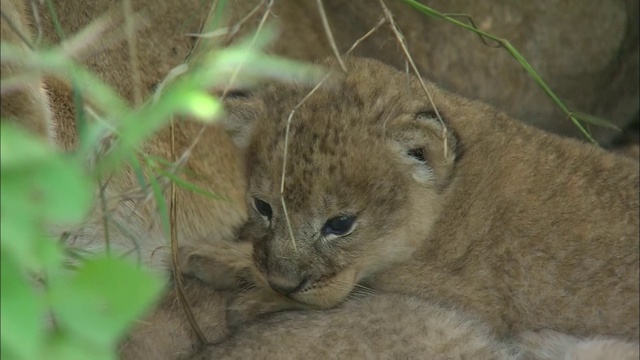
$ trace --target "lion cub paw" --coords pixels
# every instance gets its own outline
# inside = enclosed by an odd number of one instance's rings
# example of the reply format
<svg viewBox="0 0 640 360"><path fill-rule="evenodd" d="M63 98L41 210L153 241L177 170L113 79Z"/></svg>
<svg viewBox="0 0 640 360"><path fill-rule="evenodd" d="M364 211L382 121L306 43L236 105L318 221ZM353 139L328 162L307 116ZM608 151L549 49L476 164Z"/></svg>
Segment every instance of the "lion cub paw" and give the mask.
<svg viewBox="0 0 640 360"><path fill-rule="evenodd" d="M212 286L218 290L234 290L240 288L240 284L248 275L249 269L253 266L251 256L252 249L250 243L242 243L216 242L218 243L201 246L196 249L185 247L179 248L178 258L180 270L183 274L193 276Z"/></svg>

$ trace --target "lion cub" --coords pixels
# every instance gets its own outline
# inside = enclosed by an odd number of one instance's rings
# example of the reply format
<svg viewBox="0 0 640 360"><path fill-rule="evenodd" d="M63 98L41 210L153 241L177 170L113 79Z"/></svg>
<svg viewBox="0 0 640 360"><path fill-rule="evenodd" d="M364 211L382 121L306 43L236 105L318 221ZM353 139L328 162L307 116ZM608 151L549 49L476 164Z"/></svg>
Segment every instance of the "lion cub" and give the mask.
<svg viewBox="0 0 640 360"><path fill-rule="evenodd" d="M348 74L334 76L298 107L288 123L290 112L312 90L309 86L268 83L245 98L229 99L226 125L238 146L244 149L248 168L248 205L252 210L242 236L253 241L257 277L267 284L242 301L251 306L266 304L257 313L297 306L329 309L344 301L360 282L376 290L431 297L460 307L491 323L501 334L548 328L575 335L610 335L638 340L639 296L639 167L635 162L590 145L548 134L516 121L489 106L451 94L426 83L437 109L429 102L418 80L377 61L353 58L348 60Z"/></svg>

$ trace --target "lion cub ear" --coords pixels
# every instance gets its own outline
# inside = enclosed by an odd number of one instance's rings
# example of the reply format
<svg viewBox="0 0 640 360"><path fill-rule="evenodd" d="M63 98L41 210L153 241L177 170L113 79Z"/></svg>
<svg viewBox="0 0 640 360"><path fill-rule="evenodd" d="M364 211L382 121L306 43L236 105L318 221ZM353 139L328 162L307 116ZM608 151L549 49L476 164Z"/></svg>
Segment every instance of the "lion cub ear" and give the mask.
<svg viewBox="0 0 640 360"><path fill-rule="evenodd" d="M263 102L259 97L255 96L249 91L241 90L243 91L235 91L228 93L224 100L225 113L223 119L221 119L221 124L226 131L231 137L236 146L241 149L245 149L249 145L253 126L263 110L264 106Z"/></svg>
<svg viewBox="0 0 640 360"><path fill-rule="evenodd" d="M439 189L446 187L451 180L456 159L457 139L454 133L444 122L440 120L434 111L425 111L414 114L412 118L402 118L387 128L387 137L393 150L398 154L402 162L412 167L414 179L422 183L435 185Z"/></svg>

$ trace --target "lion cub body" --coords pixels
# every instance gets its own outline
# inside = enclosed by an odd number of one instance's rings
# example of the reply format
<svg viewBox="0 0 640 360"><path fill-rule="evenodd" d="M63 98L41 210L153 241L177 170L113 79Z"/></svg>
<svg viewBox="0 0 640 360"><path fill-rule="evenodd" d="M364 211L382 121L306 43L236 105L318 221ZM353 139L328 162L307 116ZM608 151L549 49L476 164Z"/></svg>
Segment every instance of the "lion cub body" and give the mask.
<svg viewBox="0 0 640 360"><path fill-rule="evenodd" d="M179 302L175 289L168 292L159 305L135 327L120 349L120 358L124 360L199 359L203 360L224 359L246 359L299 358L316 359L339 358L399 358L515 360L604 360L612 358L627 360L637 359L640 354L638 344L605 337L583 339L552 331L524 332L511 339L500 339L488 324L455 307L417 297L398 294L360 294L336 308L320 311L294 311L269 314L230 332L225 312L227 303L234 297L233 293L214 290L210 285L193 278L186 278L186 295L190 302L191 308L208 342L206 346L200 346Z"/></svg>
<svg viewBox="0 0 640 360"><path fill-rule="evenodd" d="M352 300L341 307L324 311L306 312L284 312L270 315L249 324L233 334L229 334L225 315L225 303L230 294L215 291L209 286L195 279L187 279L186 294L191 301L191 308L209 342L214 344L197 351L196 357L187 357L198 348L197 340L177 300L175 291L170 292L149 317L140 323L121 349L121 359L151 360L184 358L199 359L242 359L303 358L316 359L339 358L370 358L374 357L448 359L470 358L491 360L518 359L518 352L512 344L496 340L490 327L453 309L431 303L415 297L389 294L372 295ZM563 344L568 350L572 345Z"/></svg>
<svg viewBox="0 0 640 360"><path fill-rule="evenodd" d="M287 131L289 113L311 90L306 86L270 84L256 90L249 98L229 100L228 126L238 145L245 148L249 171L248 203L253 209L243 235L253 240L255 265L272 288L305 305L329 308L344 300L357 283L364 283L373 289L432 297L456 305L482 317L503 333L548 328L576 335L610 335L638 339L639 279L638 219L639 209L638 164L590 145L548 134L513 120L489 106L453 95L427 83L437 109L437 114L417 80L373 60L350 59L347 74L327 82L296 110ZM285 142L288 135L283 194L281 190ZM335 218L348 223L336 231ZM436 119L439 113L447 125Z"/></svg>

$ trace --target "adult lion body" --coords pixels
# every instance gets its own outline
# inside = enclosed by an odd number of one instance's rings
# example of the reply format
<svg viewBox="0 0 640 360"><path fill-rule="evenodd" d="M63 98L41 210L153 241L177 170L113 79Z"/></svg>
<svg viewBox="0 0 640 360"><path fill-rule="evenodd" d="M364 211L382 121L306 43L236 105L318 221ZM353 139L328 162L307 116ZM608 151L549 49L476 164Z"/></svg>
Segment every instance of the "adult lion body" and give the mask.
<svg viewBox="0 0 640 360"><path fill-rule="evenodd" d="M464 0L433 0L422 3L444 13L452 14L459 21L470 24L464 14L469 15L479 29L508 40L516 47L550 87L573 110L602 117L621 127L633 121L640 108L640 90L636 80L640 75L639 24L639 3L632 1L608 1L552 0L525 3L502 0L479 2ZM444 21L429 17L412 9L403 1L385 1L402 31L411 54L424 77L457 94L489 103L516 118L548 131L576 137L583 137L577 129L537 85L517 61L495 43ZM281 30L281 36L272 46L273 52L305 60L317 60L333 53L323 30L315 1L275 1L273 12ZM383 15L378 1L357 1L323 0L324 7L338 50L343 53L361 36L370 30ZM385 25L358 45L352 54L377 59L401 69L406 69L405 55L386 23ZM594 138L606 145L618 133L613 130L590 126ZM241 10L231 19L239 19L253 7L255 2L248 1L236 4Z"/></svg>

